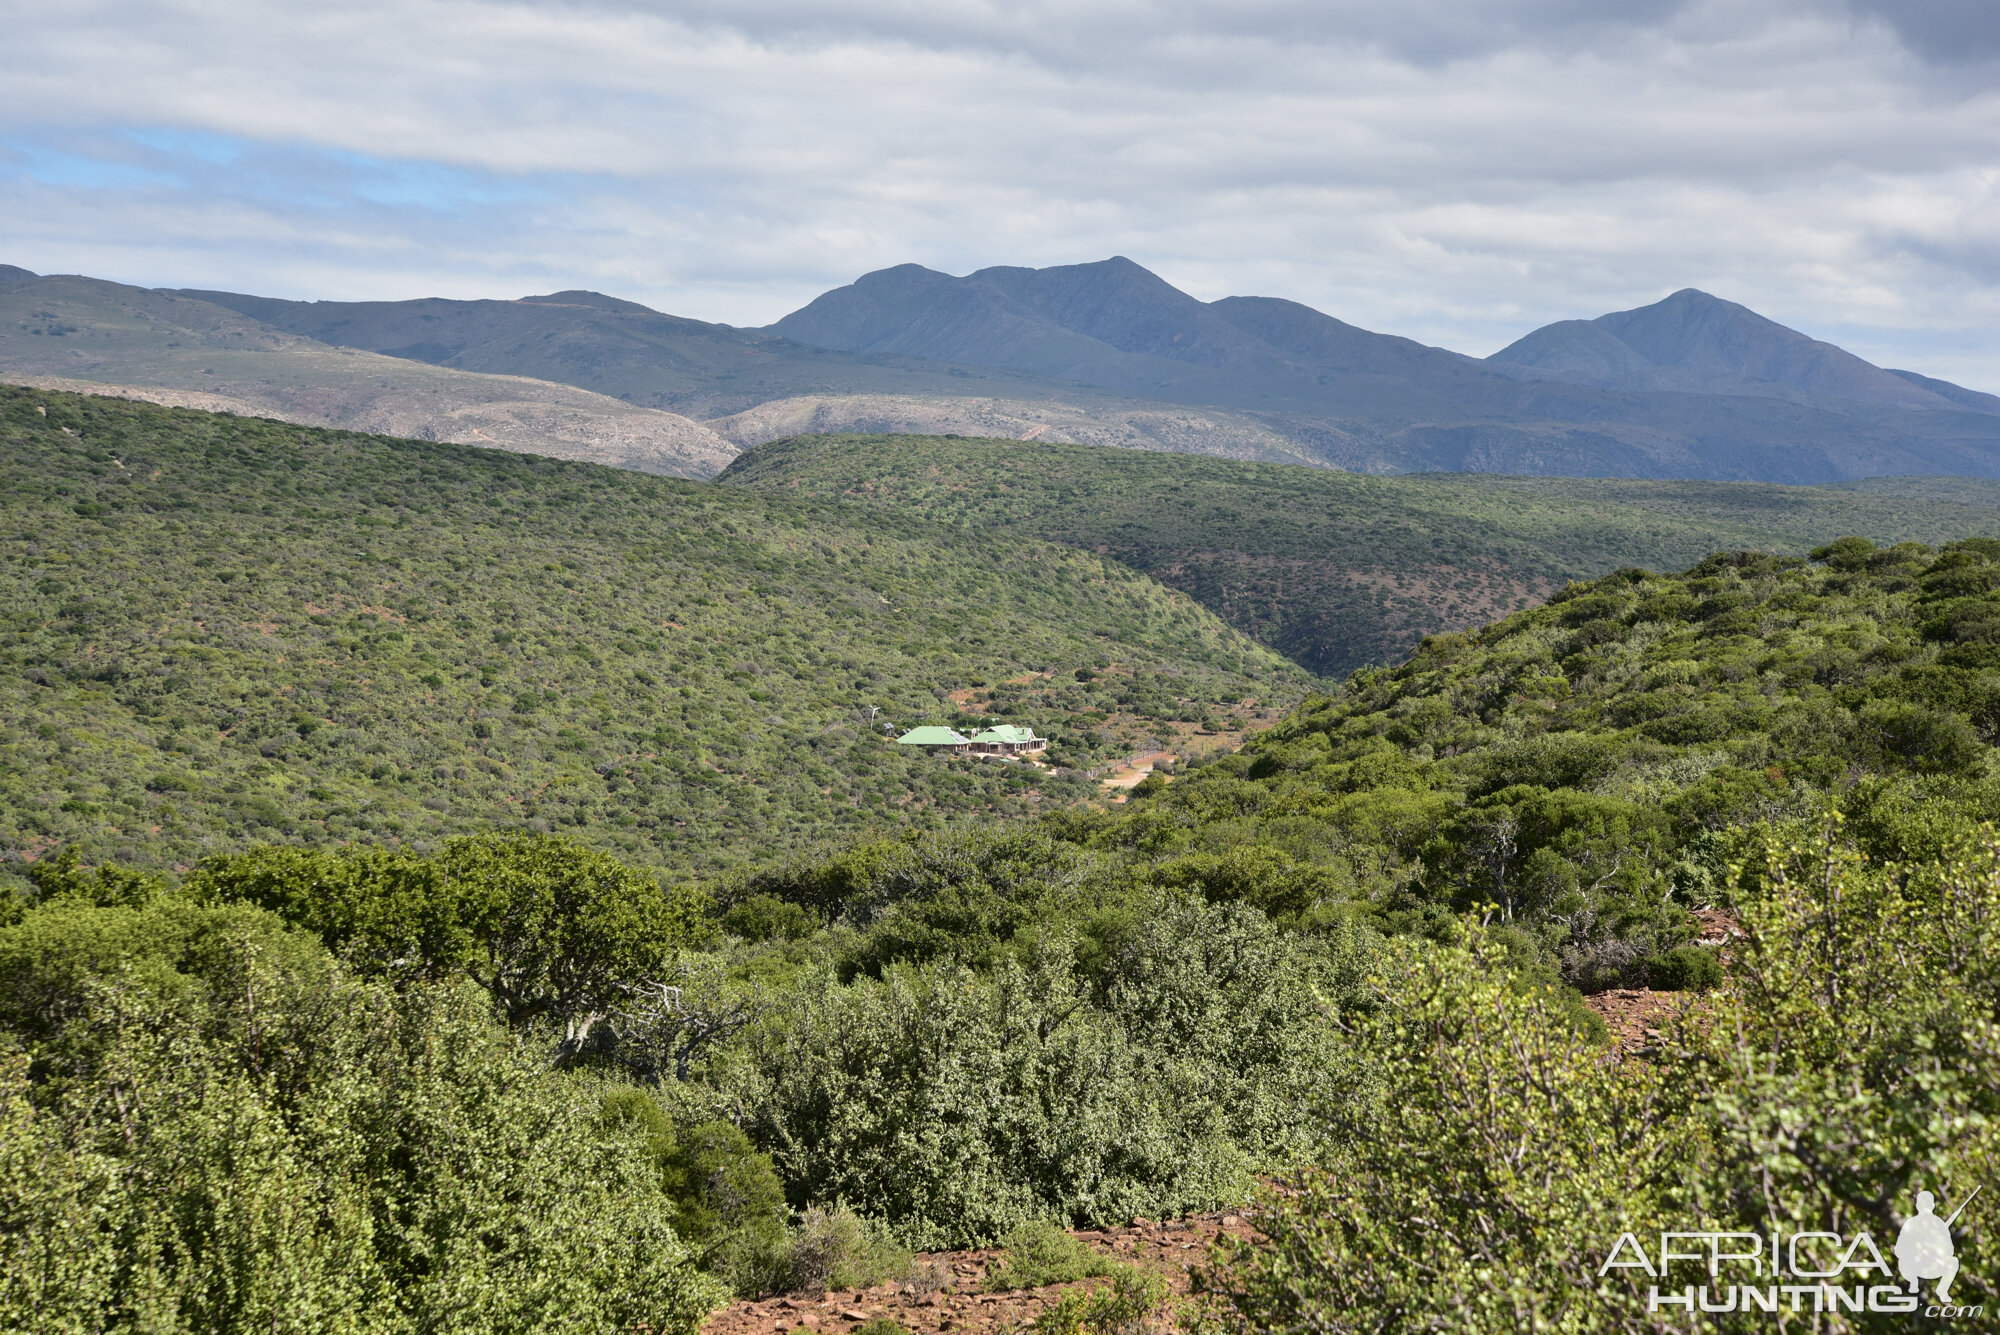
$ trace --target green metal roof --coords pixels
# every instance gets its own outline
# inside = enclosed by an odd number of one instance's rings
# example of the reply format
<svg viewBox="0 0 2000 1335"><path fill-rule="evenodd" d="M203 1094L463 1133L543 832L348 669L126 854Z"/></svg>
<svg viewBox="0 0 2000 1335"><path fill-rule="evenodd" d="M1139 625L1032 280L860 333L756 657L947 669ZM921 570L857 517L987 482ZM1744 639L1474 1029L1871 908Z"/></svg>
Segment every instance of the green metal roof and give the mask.
<svg viewBox="0 0 2000 1335"><path fill-rule="evenodd" d="M997 725L975 735L971 740L974 743L1002 743L1017 744L1041 740L1036 737L1031 727L1015 725Z"/></svg>
<svg viewBox="0 0 2000 1335"><path fill-rule="evenodd" d="M964 745L969 739L949 728L940 726L923 726L911 730L897 739L899 744L927 746Z"/></svg>

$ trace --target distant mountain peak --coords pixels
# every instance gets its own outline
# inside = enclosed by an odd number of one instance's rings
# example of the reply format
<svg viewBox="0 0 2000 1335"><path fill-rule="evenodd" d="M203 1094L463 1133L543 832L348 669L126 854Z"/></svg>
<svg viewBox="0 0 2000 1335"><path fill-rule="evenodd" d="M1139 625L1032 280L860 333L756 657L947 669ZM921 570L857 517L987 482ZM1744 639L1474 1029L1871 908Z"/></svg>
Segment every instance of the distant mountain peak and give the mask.
<svg viewBox="0 0 2000 1335"><path fill-rule="evenodd" d="M1959 398L1875 366L1838 347L1789 328L1743 305L1689 286L1651 304L1586 320L1564 320L1534 331L1486 360L1524 379L1549 379L1621 391L1657 391L1783 398L1801 402L1832 400L1860 406L1937 410L1972 407Z"/></svg>
<svg viewBox="0 0 2000 1335"><path fill-rule="evenodd" d="M13 286L33 280L41 276L31 271L14 265L0 264L0 286Z"/></svg>
<svg viewBox="0 0 2000 1335"><path fill-rule="evenodd" d="M639 314L659 314L655 310L638 303L587 290L568 290L550 294L526 296L516 299L520 304L588 307L601 310Z"/></svg>

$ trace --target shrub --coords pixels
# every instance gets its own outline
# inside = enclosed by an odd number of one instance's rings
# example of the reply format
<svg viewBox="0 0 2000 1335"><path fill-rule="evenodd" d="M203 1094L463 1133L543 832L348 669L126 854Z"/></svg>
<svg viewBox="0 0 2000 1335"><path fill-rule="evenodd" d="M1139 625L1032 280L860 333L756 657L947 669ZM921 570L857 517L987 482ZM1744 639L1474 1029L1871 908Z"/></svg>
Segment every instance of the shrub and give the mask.
<svg viewBox="0 0 2000 1335"><path fill-rule="evenodd" d="M1682 946L1648 960L1648 978L1653 988L1666 991L1708 991L1720 984L1724 976L1723 965L1714 951L1697 946Z"/></svg>
<svg viewBox="0 0 2000 1335"><path fill-rule="evenodd" d="M1679 1227L1796 1234L1809 1230L1893 1237L1920 1187L1964 1199L2000 1162L2000 1048L1991 1003L2000 985L2000 842L1988 828L1979 847L1933 863L1880 868L1831 838L1773 845L1738 902L1745 931L1732 988L1668 1034L1651 1059L1615 1061L1573 1043L1543 998L1514 992L1493 970L1501 955L1475 928L1462 949L1398 942L1383 977L1384 1003L1359 1036L1378 1083L1326 1158L1273 1195L1260 1222L1264 1244L1228 1244L1206 1286L1225 1330L1399 1329L1413 1312L1475 1330L1659 1331L1646 1312L1646 1278L1601 1270L1615 1238ZM1958 1228L1960 1269L1953 1302L1992 1303L1991 1210L1979 1199Z"/></svg>
<svg viewBox="0 0 2000 1335"><path fill-rule="evenodd" d="M563 1033L566 1056L579 1052L594 1030L626 997L625 985L660 967L673 950L701 938L702 898L694 890L663 891L653 877L563 837L502 833L450 839L434 857L374 848L333 853L270 847L210 860L189 881L190 892L207 898L254 903L321 935L327 945L377 969L432 978L465 977L481 984L510 1025L551 1024Z"/></svg>
<svg viewBox="0 0 2000 1335"><path fill-rule="evenodd" d="M235 986L165 992L112 975L85 984L89 1007L38 1047L38 1060L64 1069L61 1083L32 1082L25 1054L0 1064L0 1327L22 1330L257 1330L566 1329L610 1335L643 1320L659 1330L691 1335L721 1294L696 1271L640 1139L596 1126L596 1101L493 1023L483 997L469 989L416 985L399 993L329 972L289 975L266 968L247 945L211 976L233 969Z"/></svg>
<svg viewBox="0 0 2000 1335"><path fill-rule="evenodd" d="M906 1328L890 1318L884 1317L874 1317L855 1327L849 1335L906 1335Z"/></svg>
<svg viewBox="0 0 2000 1335"><path fill-rule="evenodd" d="M1390 1312L1449 1313L1464 1329L1554 1329L1571 1292L1593 1288L1596 1264L1574 1240L1595 1238L1624 1211L1640 1209L1654 1197L1657 1162L1641 1152L1654 1125L1647 1094L1657 1077L1642 1068L1631 1083L1601 1091L1598 1050L1578 1040L1547 993L1510 988L1501 948L1475 931L1462 949L1405 941L1392 944L1383 974L1385 1003L1361 1030L1361 1055L1376 1075L1368 1097L1338 1120L1338 1151L1293 1179L1260 1221L1267 1245L1228 1244L1213 1287L1226 1298L1225 1325L1236 1330L1366 1328Z"/></svg>
<svg viewBox="0 0 2000 1335"><path fill-rule="evenodd" d="M628 1129L640 1137L659 1172L661 1184L674 1203L674 1231L696 1251L702 1267L725 1281L737 1295L752 1296L781 1287L789 1278L792 1256L782 1187L768 1157L756 1151L741 1131L726 1122L707 1122L677 1132L666 1112L643 1090L623 1086L605 1092L599 1122L606 1127Z"/></svg>
<svg viewBox="0 0 2000 1335"><path fill-rule="evenodd" d="M723 929L748 942L755 943L777 939L796 940L809 936L820 926L813 914L801 905L786 902L768 894L754 894L728 907L721 915L720 922Z"/></svg>
<svg viewBox="0 0 2000 1335"><path fill-rule="evenodd" d="M663 1182L676 1203L675 1230L700 1252L704 1266L726 1280L738 1294L752 1295L779 1287L789 1275L792 1250L786 1233L784 1190L768 1156L757 1151L743 1132L726 1121L710 1121L685 1129L663 1164Z"/></svg>
<svg viewBox="0 0 2000 1335"><path fill-rule="evenodd" d="M1346 1064L1328 1008L1359 988L1360 951L1351 934L1339 943L1286 936L1252 908L1194 902L1161 904L1092 979L1075 967L1075 937L1057 929L984 977L957 963L894 971L842 987L827 968L807 973L771 1023L750 1031L746 1066L725 1076L725 1095L750 1109L752 1134L770 1150L795 1204L840 1200L893 1226L905 1242L923 1247L983 1245L1036 1218L1096 1224L1139 1215L1166 1217L1243 1196L1254 1169L1293 1158L1317 1145L1323 1105L1338 1099Z"/></svg>
<svg viewBox="0 0 2000 1335"><path fill-rule="evenodd" d="M805 1211L792 1243L789 1283L793 1290L811 1292L868 1287L909 1274L913 1256L896 1241L849 1210L812 1207Z"/></svg>
<svg viewBox="0 0 2000 1335"><path fill-rule="evenodd" d="M989 1270L983 1287L990 1292L1042 1287L1111 1273L1110 1263L1074 1236L1043 1220L1016 1227L1003 1241L1004 1256Z"/></svg>
<svg viewBox="0 0 2000 1335"><path fill-rule="evenodd" d="M1110 1286L1067 1291L1055 1306L1038 1316L1032 1328L1039 1335L1131 1335L1144 1330L1167 1303L1168 1288L1164 1278L1124 1264L1114 1272Z"/></svg>

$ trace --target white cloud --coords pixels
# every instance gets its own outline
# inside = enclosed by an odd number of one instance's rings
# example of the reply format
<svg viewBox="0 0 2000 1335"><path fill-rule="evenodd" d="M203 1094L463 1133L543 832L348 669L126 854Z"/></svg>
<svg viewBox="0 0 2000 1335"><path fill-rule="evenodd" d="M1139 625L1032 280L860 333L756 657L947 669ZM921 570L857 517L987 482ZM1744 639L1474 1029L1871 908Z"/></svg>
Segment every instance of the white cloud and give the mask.
<svg viewBox="0 0 2000 1335"><path fill-rule="evenodd" d="M2000 389L1999 255L2000 104L1982 54L1999 50L1990 5L1874 0L1406 0L1402 3L1149 0L568 4L433 0L295 6L223 0L111 0L35 7L0 0L12 51L0 94L0 261L143 281L321 296L486 295L587 285L699 317L760 324L867 269L912 260L957 272L992 263L1049 264L1128 254L1203 298L1247 291L1294 297L1360 324L1482 353L1549 319L1600 313L1699 285L1879 359Z"/></svg>

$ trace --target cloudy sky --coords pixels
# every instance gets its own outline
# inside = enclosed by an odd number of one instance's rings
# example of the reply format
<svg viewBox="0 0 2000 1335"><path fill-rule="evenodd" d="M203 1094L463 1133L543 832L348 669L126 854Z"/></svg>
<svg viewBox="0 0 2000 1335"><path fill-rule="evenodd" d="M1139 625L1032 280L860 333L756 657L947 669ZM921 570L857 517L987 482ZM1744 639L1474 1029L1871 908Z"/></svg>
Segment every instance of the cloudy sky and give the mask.
<svg viewBox="0 0 2000 1335"><path fill-rule="evenodd" d="M958 274L989 264L1051 265L1126 254L1204 300L1236 293L1294 297L1360 325L1484 355L1545 321L1630 307L1696 285L1882 361L2000 391L2000 5L1987 0L704 0L616 3L467 0L64 0L0 0L0 262L152 285L211 286L297 297L495 296L586 286L704 319L760 325L867 270L912 260Z"/></svg>

